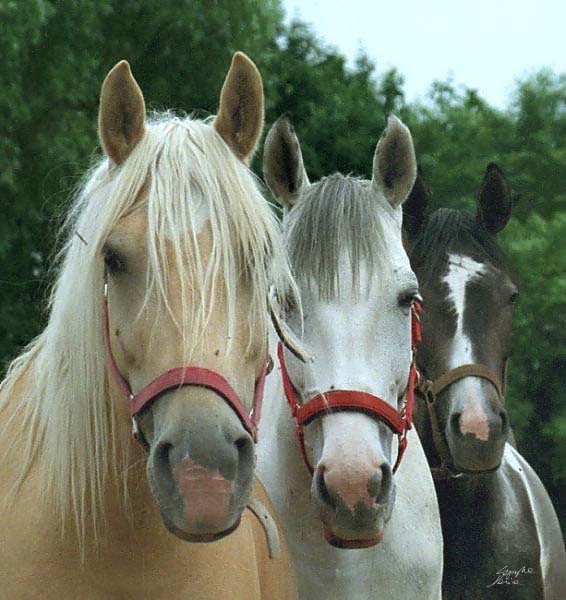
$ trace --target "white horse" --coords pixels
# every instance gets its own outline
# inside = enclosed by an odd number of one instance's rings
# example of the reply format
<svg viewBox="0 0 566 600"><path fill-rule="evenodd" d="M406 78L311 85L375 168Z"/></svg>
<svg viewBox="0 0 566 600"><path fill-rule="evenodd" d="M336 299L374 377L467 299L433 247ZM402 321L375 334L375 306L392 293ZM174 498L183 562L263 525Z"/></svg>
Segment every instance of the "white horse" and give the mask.
<svg viewBox="0 0 566 600"><path fill-rule="evenodd" d="M313 473L312 478L304 463L280 379L272 375L268 380L265 411L258 450L258 472L282 520L297 573L300 598L354 600L440 598L442 574L442 535L434 486L418 436L413 429L408 432L408 448L395 476L392 467L398 455L396 437L380 416L367 414L375 404L395 422L403 412L411 362L411 313L419 288L403 247L401 232L403 203L416 179L416 165L411 134L395 116L390 118L375 153L371 183L337 174L310 185L304 166L299 143L288 117L283 116L274 124L265 143L264 172L269 187L285 209L283 218L287 248L302 295L303 326L300 308L286 301L286 321L315 357L310 363L300 363L288 349L283 356L288 370L287 395L301 404L320 402L323 410L304 426L304 458ZM356 405L345 409L337 398Z"/></svg>

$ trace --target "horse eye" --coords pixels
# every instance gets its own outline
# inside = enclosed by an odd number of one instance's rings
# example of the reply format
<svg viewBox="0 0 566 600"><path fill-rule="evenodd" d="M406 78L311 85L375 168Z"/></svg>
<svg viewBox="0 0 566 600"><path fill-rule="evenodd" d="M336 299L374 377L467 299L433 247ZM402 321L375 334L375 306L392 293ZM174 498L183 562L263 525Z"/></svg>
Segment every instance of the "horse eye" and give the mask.
<svg viewBox="0 0 566 600"><path fill-rule="evenodd" d="M407 309L411 308L412 305L416 298L419 297L419 294L413 290L409 291L401 292L398 297L398 304L400 308Z"/></svg>
<svg viewBox="0 0 566 600"><path fill-rule="evenodd" d="M515 304L519 296L519 292L517 291L513 291L509 298L509 304Z"/></svg>
<svg viewBox="0 0 566 600"><path fill-rule="evenodd" d="M103 252L104 260L107 269L109 273L114 274L118 274L124 272L126 269L126 263L123 257L115 251L109 248L104 248Z"/></svg>

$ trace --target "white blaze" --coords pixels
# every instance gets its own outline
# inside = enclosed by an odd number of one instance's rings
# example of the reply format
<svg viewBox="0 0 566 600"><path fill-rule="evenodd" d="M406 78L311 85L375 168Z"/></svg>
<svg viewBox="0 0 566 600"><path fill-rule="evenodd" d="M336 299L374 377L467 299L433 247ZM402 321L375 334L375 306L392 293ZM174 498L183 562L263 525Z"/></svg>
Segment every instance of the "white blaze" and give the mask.
<svg viewBox="0 0 566 600"><path fill-rule="evenodd" d="M451 344L448 367L450 369L475 362L471 338L464 333L464 317L466 306L466 287L469 282L476 280L486 272L486 265L478 262L467 256L452 254L448 258L449 268L442 281L447 284L449 290L448 297L454 306L457 321L455 334ZM482 395L480 379L473 377L467 377L453 384L454 390L463 401L460 422L460 429L462 434L471 433L483 441L487 441L489 437L489 429L488 418L483 409L481 399Z"/></svg>

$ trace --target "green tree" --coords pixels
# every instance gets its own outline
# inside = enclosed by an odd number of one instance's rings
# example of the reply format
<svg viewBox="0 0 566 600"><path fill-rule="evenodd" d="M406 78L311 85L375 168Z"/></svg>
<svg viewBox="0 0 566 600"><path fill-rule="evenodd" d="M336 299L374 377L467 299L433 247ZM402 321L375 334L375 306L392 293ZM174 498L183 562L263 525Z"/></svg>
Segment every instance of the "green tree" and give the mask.
<svg viewBox="0 0 566 600"><path fill-rule="evenodd" d="M520 299L517 305L514 321L513 354L511 358L508 398L509 409L519 448L547 486L562 520L566 515L566 497L559 491L566 489L566 466L563 459L566 446L566 395L564 388L566 373L566 344L563 316L566 312L566 254L563 249L563 241L566 236L566 212L562 211L547 219L534 212L522 223L514 220L503 235L519 279Z"/></svg>
<svg viewBox="0 0 566 600"><path fill-rule="evenodd" d="M294 21L276 43L266 78L267 102L267 121L271 124L281 113L289 113L299 134L307 170L311 178L317 179L336 170L370 175L374 148L384 124L384 111L374 79L374 66L363 54L359 56L353 68L348 68L345 58L335 49L322 44L303 23Z"/></svg>

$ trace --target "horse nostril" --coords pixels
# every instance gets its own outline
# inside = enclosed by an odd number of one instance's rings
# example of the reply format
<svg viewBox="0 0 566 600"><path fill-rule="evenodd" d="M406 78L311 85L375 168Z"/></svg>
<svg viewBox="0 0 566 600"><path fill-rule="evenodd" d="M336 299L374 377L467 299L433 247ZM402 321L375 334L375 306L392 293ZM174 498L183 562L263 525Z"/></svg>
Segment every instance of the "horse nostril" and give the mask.
<svg viewBox="0 0 566 600"><path fill-rule="evenodd" d="M170 472L171 471L170 456L173 446L171 443L165 442L160 442L156 447L154 451L154 461L162 468L166 469Z"/></svg>
<svg viewBox="0 0 566 600"><path fill-rule="evenodd" d="M381 473L374 476L370 481L369 488L370 494L374 497L377 504L382 504L388 498L392 488L393 480L392 471L390 465L386 463L383 463L380 468Z"/></svg>
<svg viewBox="0 0 566 600"><path fill-rule="evenodd" d="M450 417L450 421L451 431L457 435L460 436L462 435L460 428L460 421L462 413L460 412L454 412Z"/></svg>
<svg viewBox="0 0 566 600"><path fill-rule="evenodd" d="M325 471L324 467L317 469L316 478L316 484L319 496L322 502L335 509L335 503L333 499L329 493L324 479Z"/></svg>
<svg viewBox="0 0 566 600"><path fill-rule="evenodd" d="M242 461L249 460L252 458L254 450L254 444L252 439L248 434L244 434L235 440L234 444L237 450L239 460Z"/></svg>
<svg viewBox="0 0 566 600"><path fill-rule="evenodd" d="M507 413L505 410L501 410L499 414L499 415L501 422L501 430L504 435L507 435L509 430L509 422Z"/></svg>

